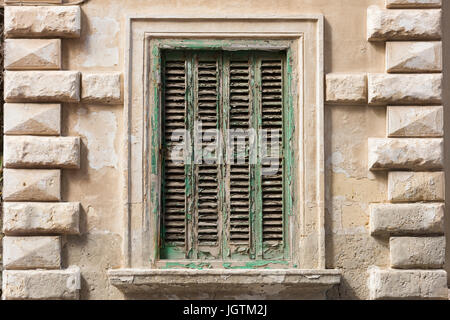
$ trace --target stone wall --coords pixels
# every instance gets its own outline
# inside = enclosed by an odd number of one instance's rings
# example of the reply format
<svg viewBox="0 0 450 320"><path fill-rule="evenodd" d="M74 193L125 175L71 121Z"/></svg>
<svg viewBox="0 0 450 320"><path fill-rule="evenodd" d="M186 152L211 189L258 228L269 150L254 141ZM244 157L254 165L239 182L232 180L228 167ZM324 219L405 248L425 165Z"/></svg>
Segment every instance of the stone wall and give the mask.
<svg viewBox="0 0 450 320"><path fill-rule="evenodd" d="M134 287L133 279L145 280L145 270L127 270L124 277L110 277L108 271L127 267L128 231L137 226L127 224L126 207L142 210L136 200L124 203L129 174L124 164L127 160L139 162L124 146L127 141L137 145L141 138L137 132L126 132L127 118L141 97L129 96L129 89L145 78L143 72L138 78L130 78L129 60L143 55L131 46L129 17L261 16L282 17L322 14L324 18L324 42L325 102L322 106L324 113L324 191L317 187L317 198L324 197L324 265L317 269L332 269L341 274L341 283L326 293L329 299L448 299L447 276L445 269L445 191L445 150L444 129L447 118L443 73L443 28L441 0L355 0L279 1L276 8L270 0L232 1L189 1L93 0L80 2L53 0L47 6L35 1L5 0L5 97L3 217L3 299L130 299L118 283L129 289ZM145 252L145 245L139 237L131 237L130 244ZM314 257L320 253L312 249L304 257ZM313 161L318 154L310 153L304 161ZM319 228L308 220L304 228ZM305 208L313 211L314 204L305 202Z"/></svg>

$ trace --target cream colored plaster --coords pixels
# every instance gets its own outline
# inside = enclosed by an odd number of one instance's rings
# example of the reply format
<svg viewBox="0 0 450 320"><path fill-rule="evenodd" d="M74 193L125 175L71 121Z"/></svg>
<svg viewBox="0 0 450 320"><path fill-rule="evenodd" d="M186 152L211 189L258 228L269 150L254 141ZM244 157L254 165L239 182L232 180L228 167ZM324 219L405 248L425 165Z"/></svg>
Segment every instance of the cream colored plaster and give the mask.
<svg viewBox="0 0 450 320"><path fill-rule="evenodd" d="M384 179L366 181L366 179L361 180L351 179L347 179L344 175L336 174L332 178L332 193L337 195L331 199L334 222L332 225L333 232L340 234L366 233L369 225L369 203L382 201L387 197L386 188Z"/></svg>
<svg viewBox="0 0 450 320"><path fill-rule="evenodd" d="M443 13L443 53L444 85L448 88L450 77L450 1L443 1L442 5ZM444 116L444 123L446 127L450 124L450 114L449 110L450 92L449 90L444 90L443 99L445 101ZM445 268L448 276L448 283L450 283L450 245L446 246L446 264ZM446 129L444 132L445 138L444 142L446 151L450 150L450 130ZM450 188L449 183L450 179L447 179L446 194L446 205L447 211L450 207ZM450 219L446 219L445 224L445 230L450 230ZM450 176L450 166L445 166L445 172L447 176ZM450 235L447 231L446 238L449 245L450 243ZM448 210L446 214L448 217Z"/></svg>

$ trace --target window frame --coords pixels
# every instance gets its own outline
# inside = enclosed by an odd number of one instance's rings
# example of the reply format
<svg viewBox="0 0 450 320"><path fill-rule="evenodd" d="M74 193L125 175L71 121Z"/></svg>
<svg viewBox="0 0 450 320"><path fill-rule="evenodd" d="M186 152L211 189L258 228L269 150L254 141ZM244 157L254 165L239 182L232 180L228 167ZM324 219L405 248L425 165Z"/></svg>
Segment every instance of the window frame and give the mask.
<svg viewBox="0 0 450 320"><path fill-rule="evenodd" d="M152 209L150 213L153 223L156 227L153 231L151 245L154 249L151 258L159 268L196 267L207 268L243 268L257 266L261 266L273 268L290 268L294 267L291 245L293 240L292 234L294 210L293 200L294 188L294 134L295 129L294 116L294 99L292 90L296 87L295 78L293 74L293 52L294 40L246 39L161 39L155 38L149 40L148 47L149 56L148 73L152 79L157 81L148 81L148 90L153 93L153 100L147 102L152 106L148 115L150 123L149 156L150 194L149 205ZM284 259L245 259L236 261L219 259L215 260L163 259L159 258L161 243L161 235L160 226L162 207L161 201L162 169L163 164L161 159L162 141L162 120L163 102L162 95L163 89L162 64L163 58L162 54L163 50L178 50L237 51L285 51L284 68L285 82L283 86L283 122L284 148L286 153L284 159L284 175L285 181L283 185L284 191L284 213L285 246Z"/></svg>
<svg viewBox="0 0 450 320"><path fill-rule="evenodd" d="M324 115L324 70L325 66L324 51L324 16L320 14L280 15L225 15L220 13L205 16L201 14L183 15L155 15L144 12L126 17L126 32L123 40L125 48L123 54L124 76L123 151L122 176L123 186L121 198L123 227L118 233L121 237L123 261L120 267L129 275L144 269L150 274L165 271L156 265L153 254L155 248L151 246L153 242L154 226L151 215L149 186L149 133L150 127L148 114L151 107L152 93L148 89L148 81L156 81L150 76L149 55L149 42L154 39L276 39L293 41L293 73L297 84L295 90L295 168L294 225L292 239L293 268L301 271L316 270L320 274L326 267L326 254L327 250L325 238L326 228L330 227L325 215L325 164L324 151L329 144L325 144ZM245 270L256 275L257 270Z"/></svg>

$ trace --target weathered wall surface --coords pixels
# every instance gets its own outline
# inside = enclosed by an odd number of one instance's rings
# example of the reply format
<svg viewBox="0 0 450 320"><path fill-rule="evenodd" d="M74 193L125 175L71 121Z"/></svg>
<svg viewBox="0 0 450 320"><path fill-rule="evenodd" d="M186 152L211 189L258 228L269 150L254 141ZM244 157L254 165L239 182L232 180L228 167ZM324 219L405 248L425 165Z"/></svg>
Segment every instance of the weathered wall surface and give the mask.
<svg viewBox="0 0 450 320"><path fill-rule="evenodd" d="M37 132L41 135L80 137L79 152L66 162L40 157L33 159L12 159L11 163L21 168L42 166L62 169L60 199L65 202L80 203L79 218L79 234L61 236L61 261L52 261L53 265L60 263L63 270L71 266L79 266L81 275L80 299L123 299L123 293L109 283L107 269L119 268L123 265L122 246L124 227L122 193L124 184L123 169L124 153L123 106L120 100L123 95L123 78L118 80L117 75L125 73L126 27L126 16L162 15L166 16L185 15L246 15L287 16L305 14L323 14L325 19L325 73L344 73L353 75L349 82L361 85L354 96L335 97L325 105L325 184L326 268L342 270L341 285L328 293L329 299L369 299L369 282L395 281L381 273L369 275L368 268L374 266L384 269L390 267L392 250L388 237L372 237L370 227L371 204L388 202L388 171L372 171L368 169L373 163L369 157L369 138L385 138L388 131L386 105L367 105L366 74L384 74L386 70L385 55L385 42L368 42L367 37L367 8L373 5L385 8L385 0L284 0L275 2L270 0L189 0L90 0L81 6L81 36L77 38L64 38L61 43L61 70L81 71L81 81L66 75L47 80L67 86L50 93L21 86L20 90L5 90L11 103L23 103L43 100L48 103L63 102L61 109L61 129L43 122L38 128L18 128L19 132ZM57 65L58 57L46 57L47 64L39 66L41 70L60 69ZM81 82L81 92L69 92L76 80ZM11 166L10 171L19 182L22 173ZM106 92L108 87L121 88L121 97L113 96L118 91ZM89 76L93 73L109 74L107 80ZM11 256L12 263L34 264ZM15 270L7 277L26 277ZM62 270L57 274L58 280L72 275L67 275ZM441 266L442 254L432 262ZM444 45L444 55L450 51L447 41ZM445 0L444 18L450 10ZM58 101L49 101L48 96L59 96ZM436 279L441 285L442 274L437 274ZM43 43L38 46L47 46L60 44ZM66 294L69 299L73 297L70 289ZM80 169L66 169L66 164ZM445 91L444 102L450 99ZM440 159L431 159L440 166ZM12 78L15 71L7 71ZM375 162L382 163L381 155ZM81 96L81 102L77 101L76 95ZM449 118L445 110L446 125ZM14 189L13 196L21 192ZM98 89L95 83L103 83ZM72 144L64 148L76 148ZM15 68L12 60L10 70ZM339 94L337 86L333 92ZM27 95L31 99L22 101Z"/></svg>
<svg viewBox="0 0 450 320"><path fill-rule="evenodd" d="M280 16L313 13L322 13L325 17L325 73L384 72L384 46L367 42L365 28L367 7L371 5L383 5L383 1L290 1L279 1L274 8L273 1L192 1L187 2L179 1L101 1L95 0L83 5L82 37L78 40L68 40L63 43L63 66L70 70L93 71L124 71L125 17L129 15L143 15L147 12L153 15L238 15L242 14ZM382 107L344 106L326 107L326 118L327 216L329 223L327 239L327 268L344 268L343 282L339 291L332 295L336 298L368 298L366 269L371 265L388 266L388 244L373 239L368 232L369 214L369 203L386 200L386 177L376 177L367 171L367 137L385 136L385 113ZM121 294L111 287L103 273L108 268L120 265L121 226L120 189L117 184L120 179L120 161L114 162L110 155L120 158L122 116L120 107L101 107L93 105L73 105L65 108L67 135L82 135L82 170L65 175L68 201L81 201L86 217L86 234L71 240L67 246L68 262L80 265L86 284L81 293L82 297L101 297L118 298ZM99 120L105 128L104 132L98 132ZM111 186L110 190L104 190L104 186Z"/></svg>

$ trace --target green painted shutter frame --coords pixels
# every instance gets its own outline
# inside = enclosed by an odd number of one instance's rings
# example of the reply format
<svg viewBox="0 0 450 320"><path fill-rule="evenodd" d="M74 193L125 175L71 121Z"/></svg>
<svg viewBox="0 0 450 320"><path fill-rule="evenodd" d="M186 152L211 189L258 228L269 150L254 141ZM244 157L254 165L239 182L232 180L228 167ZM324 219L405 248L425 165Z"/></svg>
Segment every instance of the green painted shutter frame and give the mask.
<svg viewBox="0 0 450 320"><path fill-rule="evenodd" d="M162 156L163 160L161 242L160 259L172 259L245 261L256 260L282 260L288 258L286 247L286 233L284 202L285 179L284 164L284 81L286 53L282 52L239 51L235 52L183 50L168 50L163 52L162 72L163 78L162 92L163 102L163 133ZM175 142L171 141L173 132L186 129L192 138L182 137L189 146L190 153L174 153ZM246 134L238 149L237 139L230 135L233 131ZM278 141L265 150L263 140L277 137ZM190 163L176 163L172 162L187 156ZM194 144L202 135L209 139L202 144ZM248 134L253 128L256 136ZM230 149L227 148L227 140L231 141ZM195 126L200 120L203 127ZM262 130L271 130L264 135ZM217 128L219 136L214 133Z"/></svg>
<svg viewBox="0 0 450 320"><path fill-rule="evenodd" d="M186 240L186 197L187 193L185 165L171 160L180 160L184 159L172 159L171 155L176 142L171 140L173 134L178 130L183 130L187 127L186 124L186 60L181 56L165 59L162 72L164 77L164 89L162 94L164 106L163 113L163 129L164 133L163 138L163 171L162 202L163 206L162 227L162 237L163 243L169 247L184 248ZM161 255L170 253L162 250Z"/></svg>

